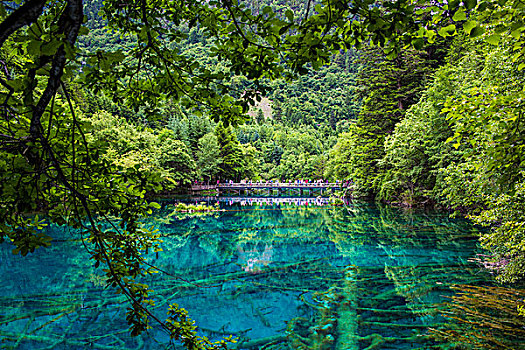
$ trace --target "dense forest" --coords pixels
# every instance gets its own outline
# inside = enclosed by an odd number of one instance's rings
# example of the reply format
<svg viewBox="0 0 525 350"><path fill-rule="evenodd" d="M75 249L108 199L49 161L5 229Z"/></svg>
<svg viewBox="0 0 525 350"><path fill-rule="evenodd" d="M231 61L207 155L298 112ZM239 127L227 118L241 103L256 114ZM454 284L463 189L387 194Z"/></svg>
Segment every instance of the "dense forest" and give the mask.
<svg viewBox="0 0 525 350"><path fill-rule="evenodd" d="M331 57L331 63L316 70L308 69L294 80L278 79L264 82L268 91L244 116L243 122L234 127L215 122L209 116L169 100L158 104L149 111L144 111L149 106L139 106L138 110L124 107L103 95L97 95L84 91L78 91L84 102L79 105L86 119L93 123L95 140L111 139L109 158L118 159L118 163L128 167L139 165L142 170L157 171L165 177L164 189L174 190L178 187L182 191L195 181L213 182L220 181L260 180L335 179L334 171L328 165L330 151L336 144L338 135L348 130L351 121L356 119L363 96L357 92L357 79L362 63L356 51L352 49L338 52ZM122 38L115 33L108 33L98 12L102 6L101 2L91 2L87 10L90 32L81 38L79 46L89 54L99 50L126 51L132 39ZM206 68L212 71L220 71L228 69L210 54L214 43L198 28L182 28L185 36L178 44L182 54L190 59L204 63ZM250 89L251 81L244 75L232 75L228 83L232 90ZM291 8L299 17L304 4L290 7L283 4L273 4L269 3L257 6L271 5L275 14ZM255 3L248 6L256 11Z"/></svg>
<svg viewBox="0 0 525 350"><path fill-rule="evenodd" d="M396 9L389 3L366 2L345 6L338 2L269 0L176 5L161 1L131 2L127 5L116 1L28 1L18 5L9 1L0 1L0 191L0 240L10 239L22 255L49 244L49 238L41 232L42 220L25 214L46 211L51 221L85 228L94 246L90 250L96 263L109 265L108 282L123 289L133 302L128 321L137 334L146 329L147 288L132 280L143 273L141 251L155 248L156 234L138 226L138 219L158 206L148 200L160 192L182 193L194 182L257 180L351 180L351 196L408 207L429 206L450 210L488 228L480 242L492 252L484 263L502 282L520 282L525 276L524 216L525 200L525 127L523 123L525 50L523 18L524 6L520 1L473 1L433 4L400 1ZM115 215L124 218L119 229L100 232L93 218ZM191 326L181 321L179 339L191 339ZM174 306L167 326L170 330L182 312ZM139 244L129 244L125 237L133 237Z"/></svg>
<svg viewBox="0 0 525 350"><path fill-rule="evenodd" d="M394 58L388 58L383 50L364 43L359 49L340 50L330 57L330 64L315 69L309 68L293 81L279 79L268 82L268 90L262 101L250 108L244 123L235 127L213 122L207 115L195 114L177 103L155 106L157 117L153 124L139 111L127 110L103 96L90 96L82 106L85 118L93 124L92 138L111 140L106 156L126 167L140 166L142 170L157 171L166 179L165 188L184 187L195 181L288 180L304 179L353 180L353 197L365 197L406 206L439 206L459 211L481 224L491 226L497 223L496 234L483 242L498 252L496 262L503 256L513 257L501 277L508 281L523 277L521 235L515 236L515 244L506 243L504 248L500 243L521 225L522 160L521 87L522 71L518 60L508 59L516 55L518 28L495 43L489 33L469 36L464 31L426 43L418 48L406 48ZM187 37L179 44L184 55L207 64L208 69L225 69L209 55L213 43L197 28L186 28ZM88 50L107 48L124 51L129 43L99 30L101 18L93 15L93 30L82 38L81 46ZM278 2L258 5L271 5L275 14L289 8L300 16L304 4L288 7ZM236 87L250 87L250 80L242 75L233 75L230 83ZM471 22L477 17L475 12L468 15ZM254 11L258 11L256 4L249 4Z"/></svg>

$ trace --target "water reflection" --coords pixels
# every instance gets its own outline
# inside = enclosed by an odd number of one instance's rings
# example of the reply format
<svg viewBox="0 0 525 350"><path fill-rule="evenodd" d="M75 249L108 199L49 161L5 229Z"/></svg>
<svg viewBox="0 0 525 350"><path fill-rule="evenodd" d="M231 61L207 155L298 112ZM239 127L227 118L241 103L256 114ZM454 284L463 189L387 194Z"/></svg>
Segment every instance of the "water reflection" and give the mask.
<svg viewBox="0 0 525 350"><path fill-rule="evenodd" d="M169 215L172 210L167 206L146 224L155 224L163 235L163 254L150 256L150 261L167 273L153 276L149 282L157 294L157 311L162 317L169 302L176 302L187 309L199 326L200 333L214 339L233 334L239 338L238 348L293 349L403 349L452 347L456 341L448 330L458 331L463 325L443 316L455 312L454 305L444 303L457 297L455 285L483 286L490 280L471 260L478 252L475 228L466 222L433 212L411 212L356 203L343 207L273 203L271 208L239 202L231 205L220 204L225 211L208 216L179 218ZM4 289L0 291L0 334L2 345L23 349L96 347L110 349L134 348L157 349L166 338L155 329L136 339L127 335L122 306L123 300L104 286L104 278L99 271L93 270L80 243L71 239L76 233L54 228L53 236L60 238L50 250L41 250L30 257L13 256L8 245L0 245L0 255Z"/></svg>
<svg viewBox="0 0 525 350"><path fill-rule="evenodd" d="M217 197L206 196L202 197L194 197L189 200L195 204L202 203L221 203L229 206L238 205L242 207L247 206L258 206L256 205L271 206L291 205L300 206L331 206L336 203L339 205L350 203L347 199L338 199L327 197L317 196L319 197L288 197L284 196L268 197L269 196L261 197L253 197L233 196L229 197L225 196Z"/></svg>
<svg viewBox="0 0 525 350"><path fill-rule="evenodd" d="M261 271L263 267L267 266L271 263L272 259L273 251L273 246L265 245L264 250L260 252L256 247L250 249L246 249L239 245L237 248L239 253L238 263L244 271L256 273Z"/></svg>

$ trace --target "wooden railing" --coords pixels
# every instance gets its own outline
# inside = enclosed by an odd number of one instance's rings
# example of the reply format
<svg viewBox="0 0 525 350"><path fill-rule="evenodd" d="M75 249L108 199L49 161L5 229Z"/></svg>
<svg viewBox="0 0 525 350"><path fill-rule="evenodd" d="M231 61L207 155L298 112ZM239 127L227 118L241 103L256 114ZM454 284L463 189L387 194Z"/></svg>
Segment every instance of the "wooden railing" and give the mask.
<svg viewBox="0 0 525 350"><path fill-rule="evenodd" d="M283 189L290 188L345 188L350 185L346 182L327 183L325 182L295 182L291 183L281 182L249 182L245 183L221 183L214 185L202 185L200 184L192 185L192 190L195 191L209 190L220 189L272 189L281 188Z"/></svg>
<svg viewBox="0 0 525 350"><path fill-rule="evenodd" d="M193 186L191 187L193 191L211 190L213 190L217 189L217 185L204 185L199 184L195 185L191 185Z"/></svg>
<svg viewBox="0 0 525 350"><path fill-rule="evenodd" d="M346 183L334 183L312 182L302 182L298 183L294 182L293 183L279 182L275 182L273 183L269 182L259 183L255 182L253 183L221 183L217 186L220 188L327 188L342 187L346 187Z"/></svg>
<svg viewBox="0 0 525 350"><path fill-rule="evenodd" d="M240 197L236 196L234 197L218 197L213 201L228 202L246 204L295 204L299 205L308 204L322 205L331 204L332 202L329 197ZM211 197L198 197L192 199L197 203L200 201L208 201Z"/></svg>

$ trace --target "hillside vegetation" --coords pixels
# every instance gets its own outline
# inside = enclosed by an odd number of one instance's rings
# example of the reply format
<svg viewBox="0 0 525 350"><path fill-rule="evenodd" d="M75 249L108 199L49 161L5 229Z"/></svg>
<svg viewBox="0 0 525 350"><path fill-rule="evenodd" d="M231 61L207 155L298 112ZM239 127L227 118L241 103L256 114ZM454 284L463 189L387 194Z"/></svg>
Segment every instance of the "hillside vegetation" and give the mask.
<svg viewBox="0 0 525 350"><path fill-rule="evenodd" d="M510 31L497 30L500 40L494 42L491 28L485 33L459 33L425 43L416 48L406 48L393 58L382 49L364 43L357 49L341 50L330 57L331 63L315 70L310 68L294 79L279 79L265 82L267 89L263 104L256 103L245 116L244 123L234 127L215 122L208 116L170 101L154 106L141 106L136 110L127 109L100 95L87 98L88 104L81 104L87 119L98 124L107 119L107 128L103 132L113 136L106 156L126 167L140 166L143 171L155 171L164 176L164 188L174 190L196 181L213 182L219 181L320 179L353 181L353 196L370 198L409 207L426 205L452 209L468 216L478 223L496 228L483 238L483 244L495 254L487 264L498 267L501 279L513 281L523 278L525 255L523 245L523 131L523 69L516 53L521 28ZM184 29L186 37L177 44L185 56L203 63L212 71L223 71L228 69L210 53L215 43L196 27ZM92 19L88 23L94 28L81 40L86 50L107 49L126 51L130 39L116 37L114 32L103 31L102 19L91 10ZM304 15L304 4L280 1L268 2L247 2L247 6L255 13L268 5L278 16L290 9L297 18ZM233 90L243 91L252 87L252 82L246 76L233 74L228 83ZM495 27L504 25L482 13L470 12L469 20L490 23ZM146 140L144 146L137 140Z"/></svg>

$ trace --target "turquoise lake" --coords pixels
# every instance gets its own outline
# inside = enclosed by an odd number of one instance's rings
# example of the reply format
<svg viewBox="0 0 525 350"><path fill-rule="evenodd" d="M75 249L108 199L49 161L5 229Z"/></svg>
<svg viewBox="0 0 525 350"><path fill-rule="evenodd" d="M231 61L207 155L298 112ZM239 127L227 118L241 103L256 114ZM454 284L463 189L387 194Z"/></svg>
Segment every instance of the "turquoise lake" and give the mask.
<svg viewBox="0 0 525 350"><path fill-rule="evenodd" d="M439 334L465 334L461 329L471 329L452 317L467 306L451 307L452 297L464 289L491 288L493 278L475 262L481 252L478 242L478 229L465 220L449 218L447 213L412 211L352 202L344 206L330 206L321 200L272 202L261 199L230 199L220 204L223 211L196 217L175 213L168 201L148 223L156 226L163 235L162 252L157 256L151 254L150 261L165 272L152 276L148 282L157 293L157 314L165 318L168 303L175 302L186 309L199 327L199 334L216 340L232 335L238 338L232 349L434 349L457 348L454 341ZM37 349L161 349L166 348L167 337L155 328L139 337L130 337L125 319L125 302L110 288L106 288L103 272L94 268L76 232L62 227L48 227L55 241L51 248L41 249L26 257L11 254L11 245L0 245L0 264L2 288L0 292L0 348ZM520 342L520 335L507 340Z"/></svg>

